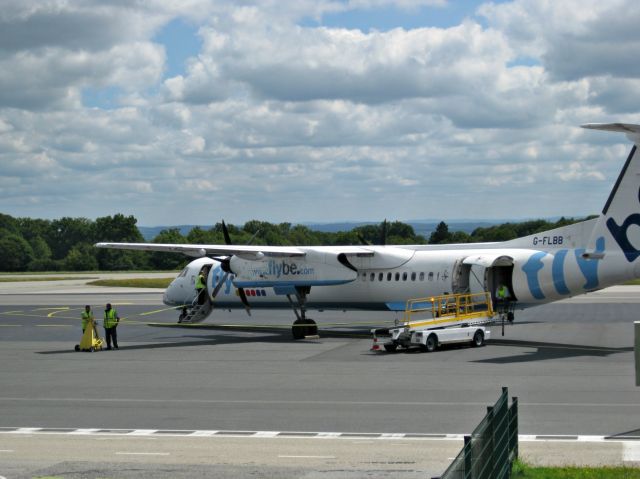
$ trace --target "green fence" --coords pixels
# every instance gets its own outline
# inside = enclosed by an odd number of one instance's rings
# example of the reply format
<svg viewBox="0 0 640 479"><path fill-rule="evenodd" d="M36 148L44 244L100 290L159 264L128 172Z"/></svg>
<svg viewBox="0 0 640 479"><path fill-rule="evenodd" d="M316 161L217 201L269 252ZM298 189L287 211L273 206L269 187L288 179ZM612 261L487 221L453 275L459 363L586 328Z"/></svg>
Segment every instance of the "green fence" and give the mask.
<svg viewBox="0 0 640 479"><path fill-rule="evenodd" d="M511 465L518 455L518 421L517 398L513 398L511 407L508 403L508 388L503 387L501 396L493 407L488 407L486 415L470 436L465 436L463 449L443 474L433 479L498 479L509 478L511 474Z"/></svg>

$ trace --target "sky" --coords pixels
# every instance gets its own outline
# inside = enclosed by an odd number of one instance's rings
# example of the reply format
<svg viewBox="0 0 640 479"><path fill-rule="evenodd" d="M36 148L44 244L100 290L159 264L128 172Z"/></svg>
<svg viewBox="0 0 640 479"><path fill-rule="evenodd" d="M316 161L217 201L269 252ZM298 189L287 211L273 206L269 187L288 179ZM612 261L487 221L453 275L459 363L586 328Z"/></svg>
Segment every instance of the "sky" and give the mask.
<svg viewBox="0 0 640 479"><path fill-rule="evenodd" d="M579 125L591 122L640 122L640 8L635 0L519 0L498 2L435 0L301 0L297 1L139 0L3 0L0 12L0 213L29 218L98 217L119 213L136 216L139 225L214 224L222 220L239 225L252 219L278 223L436 219L520 219L597 214L601 210L631 147L624 135L581 129Z"/></svg>

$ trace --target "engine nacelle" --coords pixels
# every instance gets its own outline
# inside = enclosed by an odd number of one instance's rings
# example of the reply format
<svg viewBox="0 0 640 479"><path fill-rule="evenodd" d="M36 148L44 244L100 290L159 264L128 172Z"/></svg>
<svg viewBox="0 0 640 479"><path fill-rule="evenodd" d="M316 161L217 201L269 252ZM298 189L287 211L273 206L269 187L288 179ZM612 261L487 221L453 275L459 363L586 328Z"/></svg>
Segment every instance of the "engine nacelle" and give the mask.
<svg viewBox="0 0 640 479"><path fill-rule="evenodd" d="M298 286L302 287L336 285L343 284L353 281L357 278L357 272L341 263L337 254L329 252L315 252L311 251L302 257L266 256L260 259L248 259L233 255L229 262L230 270L235 274L234 285L242 288Z"/></svg>

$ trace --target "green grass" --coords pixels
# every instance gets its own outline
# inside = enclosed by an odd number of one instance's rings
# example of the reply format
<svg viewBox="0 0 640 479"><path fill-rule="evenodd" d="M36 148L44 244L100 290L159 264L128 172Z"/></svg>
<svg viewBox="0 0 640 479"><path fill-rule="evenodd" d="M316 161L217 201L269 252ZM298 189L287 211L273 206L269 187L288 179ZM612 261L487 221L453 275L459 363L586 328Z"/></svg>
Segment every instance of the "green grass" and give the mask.
<svg viewBox="0 0 640 479"><path fill-rule="evenodd" d="M37 277L0 277L0 282L20 282L43 281L52 281L75 280L88 280L95 279L95 277L67 277L63 276L49 277Z"/></svg>
<svg viewBox="0 0 640 479"><path fill-rule="evenodd" d="M635 280L631 280L623 284L626 285L640 285L640 279L633 279Z"/></svg>
<svg viewBox="0 0 640 479"><path fill-rule="evenodd" d="M121 287L156 288L166 288L174 278L142 278L120 279L105 279L93 281L86 284L90 285L98 286Z"/></svg>
<svg viewBox="0 0 640 479"><path fill-rule="evenodd" d="M513 464L512 479L640 479L640 468L618 467L535 467L519 461Z"/></svg>

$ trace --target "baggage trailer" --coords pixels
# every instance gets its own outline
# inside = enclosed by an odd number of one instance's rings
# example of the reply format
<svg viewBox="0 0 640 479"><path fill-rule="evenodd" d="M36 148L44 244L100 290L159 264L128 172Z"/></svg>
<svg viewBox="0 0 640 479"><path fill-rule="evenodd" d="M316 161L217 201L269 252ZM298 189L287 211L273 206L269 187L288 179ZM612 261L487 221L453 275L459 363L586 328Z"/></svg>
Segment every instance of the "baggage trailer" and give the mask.
<svg viewBox="0 0 640 479"><path fill-rule="evenodd" d="M448 294L426 298L411 299L407 302L402 323L395 328L380 328L372 330L374 344L372 350L380 350L380 343L387 352L394 352L399 348L409 349L416 347L428 352L436 350L439 345L455 343L469 343L476 347L484 346L486 340L490 338L490 332L484 325L492 323L495 315L489 292L474 294Z"/></svg>

